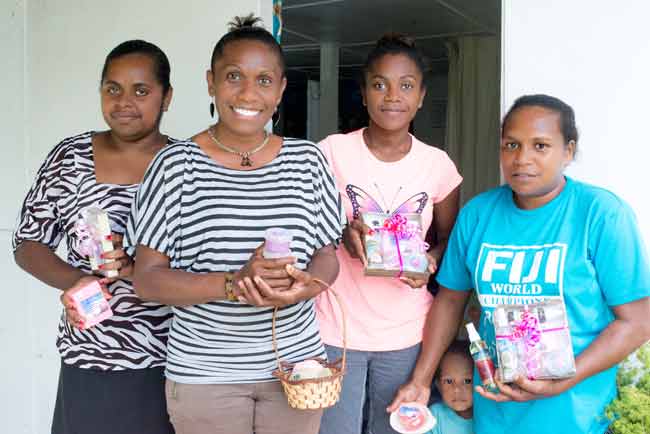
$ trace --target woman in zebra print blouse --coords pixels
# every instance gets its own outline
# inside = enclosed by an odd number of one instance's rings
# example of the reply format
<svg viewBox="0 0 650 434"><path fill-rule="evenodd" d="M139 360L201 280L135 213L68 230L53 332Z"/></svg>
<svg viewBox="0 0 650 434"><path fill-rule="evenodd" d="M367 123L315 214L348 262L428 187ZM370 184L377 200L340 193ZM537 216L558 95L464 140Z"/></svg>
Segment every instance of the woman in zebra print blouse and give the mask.
<svg viewBox="0 0 650 434"><path fill-rule="evenodd" d="M132 259L122 249L122 236L133 197L152 158L163 146L174 141L160 133L159 126L162 114L169 106L172 95L169 60L159 47L145 41L134 40L122 43L109 53L102 70L100 91L102 114L110 129L102 132L88 132L65 139L49 153L25 199L13 241L15 260L20 267L44 283L62 291L61 299L66 309L60 320L57 345L62 360L52 428L52 434L88 433L101 434L166 434L174 432L168 419L164 395L163 367L166 360L166 344L170 315L169 308L156 303L144 302L135 295L131 281ZM82 211L89 206L99 206L108 212L115 249L104 257L116 259L113 263L104 265L104 269L118 269L119 277L110 279L93 276L88 259L78 249L74 227ZM70 302L69 291L99 279L115 315L88 329L81 329L82 323ZM55 250L65 237L68 254L66 262L56 255Z"/></svg>

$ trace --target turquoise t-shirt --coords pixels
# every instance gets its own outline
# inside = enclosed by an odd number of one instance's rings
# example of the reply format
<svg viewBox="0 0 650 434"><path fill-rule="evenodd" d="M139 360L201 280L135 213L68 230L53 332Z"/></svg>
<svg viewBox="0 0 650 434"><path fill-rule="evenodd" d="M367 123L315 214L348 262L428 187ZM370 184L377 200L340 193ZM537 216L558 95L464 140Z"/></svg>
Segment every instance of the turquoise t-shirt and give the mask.
<svg viewBox="0 0 650 434"><path fill-rule="evenodd" d="M474 198L461 210L449 242L437 279L441 285L454 290L475 290L482 307L480 332L490 347L494 347L494 332L491 320L492 309L499 304L525 304L553 298L565 300L574 353L578 356L615 319L611 307L631 302L650 295L650 265L633 210L612 192L567 178L566 186L560 194L545 206L532 210L520 210L514 202L512 190L506 185L486 192ZM616 395L616 366L587 379L562 394L550 398L522 403L497 403L474 394L475 433L480 434L515 433L540 434L573 433L602 434L609 425L603 411ZM480 384L475 371L475 384Z"/></svg>
<svg viewBox="0 0 650 434"><path fill-rule="evenodd" d="M432 415L436 418L437 422L434 428L425 434L472 434L472 419L465 419L458 415L451 409L441 402L432 405L430 408Z"/></svg>

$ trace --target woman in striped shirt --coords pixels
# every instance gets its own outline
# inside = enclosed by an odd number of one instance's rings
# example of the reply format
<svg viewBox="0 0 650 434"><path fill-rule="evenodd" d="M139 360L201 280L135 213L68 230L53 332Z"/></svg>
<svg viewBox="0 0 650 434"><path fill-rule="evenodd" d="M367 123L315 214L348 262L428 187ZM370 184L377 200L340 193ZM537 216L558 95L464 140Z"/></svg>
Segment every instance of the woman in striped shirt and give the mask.
<svg viewBox="0 0 650 434"><path fill-rule="evenodd" d="M165 406L163 368L166 358L166 342L171 313L168 307L156 303L144 302L135 295L130 281L133 261L123 252L121 240L133 198L146 169L156 152L172 140L160 133L159 126L162 114L171 103L170 68L167 56L156 46L143 40L123 42L110 52L102 70L100 91L102 114L110 129L102 132L88 132L65 139L52 150L39 170L35 181L25 200L13 240L15 260L23 269L46 284L62 290L61 299L66 308L59 325L57 346L62 359L52 430L53 434L89 433L100 434L167 434L173 432ZM81 251L74 228L83 209L97 205L108 212L115 250L104 255L115 260L103 268L119 270L118 278L104 279L92 275L88 259ZM70 291L100 279L114 315L91 328L84 329L81 318L71 305ZM54 251L65 236L68 254L66 262L59 258Z"/></svg>
<svg viewBox="0 0 650 434"><path fill-rule="evenodd" d="M208 433L249 434L301 434L318 433L321 411L290 409L279 382L271 376L276 364L271 328L273 309L278 306L277 335L279 357L291 363L325 355L315 316L313 298L324 289L312 278L333 282L339 270L334 247L341 236L344 216L338 191L324 157L316 145L308 141L269 135L264 129L281 100L286 81L282 48L266 30L256 26L257 18L236 19L232 29L216 44L207 76L208 88L219 115L219 121L187 142L168 146L154 159L137 194L127 232L127 244L138 247L134 283L140 297L172 305L174 315L168 347L167 380L167 403L172 422L178 434ZM284 228L292 233L291 257L264 260L261 251L265 230L274 227Z"/></svg>

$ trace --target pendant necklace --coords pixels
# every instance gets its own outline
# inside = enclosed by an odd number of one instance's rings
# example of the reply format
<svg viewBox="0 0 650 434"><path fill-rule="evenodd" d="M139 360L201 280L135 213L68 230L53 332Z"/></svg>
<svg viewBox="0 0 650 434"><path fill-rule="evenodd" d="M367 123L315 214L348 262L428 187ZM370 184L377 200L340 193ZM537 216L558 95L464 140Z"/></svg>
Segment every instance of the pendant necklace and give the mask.
<svg viewBox="0 0 650 434"><path fill-rule="evenodd" d="M259 151L267 144L271 136L265 131L265 136L263 141L257 146L249 151L239 151L235 149L225 145L218 140L213 130L214 127L209 127L207 131L209 136L219 148L227 152L232 153L238 155L242 158L240 165L243 166L249 167L253 165L253 163L250 156Z"/></svg>

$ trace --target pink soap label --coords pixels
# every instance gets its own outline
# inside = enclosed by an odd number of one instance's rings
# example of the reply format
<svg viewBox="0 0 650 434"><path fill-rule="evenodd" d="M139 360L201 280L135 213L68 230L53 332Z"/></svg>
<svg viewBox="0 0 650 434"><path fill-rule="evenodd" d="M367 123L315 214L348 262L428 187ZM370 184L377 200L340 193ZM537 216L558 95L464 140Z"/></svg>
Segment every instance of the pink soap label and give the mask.
<svg viewBox="0 0 650 434"><path fill-rule="evenodd" d="M268 258L272 256L274 257L291 256L290 244L292 239L292 235L289 231L282 228L270 228L265 233L264 256Z"/></svg>
<svg viewBox="0 0 650 434"><path fill-rule="evenodd" d="M105 298L101 288L98 282L94 281L83 287L76 289L71 295L77 310L84 320L84 328L88 328L97 324L107 318L112 316L112 311L108 302Z"/></svg>

